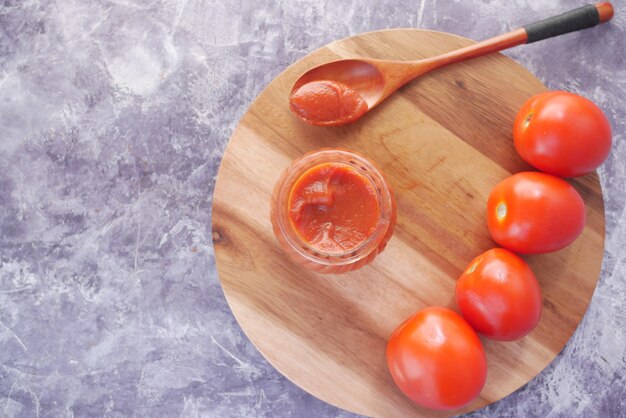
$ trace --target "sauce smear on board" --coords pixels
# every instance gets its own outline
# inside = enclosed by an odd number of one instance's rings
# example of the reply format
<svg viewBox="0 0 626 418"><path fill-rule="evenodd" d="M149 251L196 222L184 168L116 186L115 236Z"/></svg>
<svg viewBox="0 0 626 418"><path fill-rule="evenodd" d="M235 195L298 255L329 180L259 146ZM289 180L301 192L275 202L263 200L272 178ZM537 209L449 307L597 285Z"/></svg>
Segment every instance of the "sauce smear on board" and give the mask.
<svg viewBox="0 0 626 418"><path fill-rule="evenodd" d="M343 83L327 80L309 82L301 86L290 95L290 108L296 115L309 124L323 126L335 126L349 123L359 118L368 110L368 106L359 93Z"/></svg>

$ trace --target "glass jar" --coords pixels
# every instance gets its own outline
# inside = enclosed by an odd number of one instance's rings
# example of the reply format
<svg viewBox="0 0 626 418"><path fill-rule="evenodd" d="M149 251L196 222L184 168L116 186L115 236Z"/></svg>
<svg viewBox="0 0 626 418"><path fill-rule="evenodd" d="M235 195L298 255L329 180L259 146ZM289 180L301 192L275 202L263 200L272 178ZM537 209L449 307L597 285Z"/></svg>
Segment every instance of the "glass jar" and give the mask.
<svg viewBox="0 0 626 418"><path fill-rule="evenodd" d="M358 269L372 261L385 247L392 235L396 220L396 203L392 190L380 170L373 162L358 154L342 149L322 149L306 154L293 162L282 174L274 188L270 206L270 214L273 230L282 248L293 261L308 269L325 274L339 274ZM304 240L298 232L290 216L290 197L293 189L300 177L316 166L329 163L346 166L358 174L372 186L378 203L378 219L372 232L362 241L350 249L339 252L329 252ZM358 210L367 210L366 207Z"/></svg>

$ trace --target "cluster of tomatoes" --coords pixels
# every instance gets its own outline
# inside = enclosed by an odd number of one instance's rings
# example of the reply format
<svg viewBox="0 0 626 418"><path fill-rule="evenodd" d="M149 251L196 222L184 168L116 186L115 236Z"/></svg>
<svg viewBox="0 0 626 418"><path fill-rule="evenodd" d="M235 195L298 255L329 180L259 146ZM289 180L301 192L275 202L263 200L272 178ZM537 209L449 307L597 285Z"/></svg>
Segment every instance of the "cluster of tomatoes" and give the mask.
<svg viewBox="0 0 626 418"><path fill-rule="evenodd" d="M563 90L539 94L529 99L520 110L514 122L513 135L516 149L522 159L542 172L523 172L511 175L493 188L487 202L487 222L491 237L503 248L494 248L476 257L458 279L455 291L456 301L462 316L450 309L442 307L430 307L416 313L397 328L391 336L386 351L388 366L393 379L406 396L421 406L441 410L457 409L467 405L479 395L486 381L487 365L485 353L477 333L494 340L511 341L524 337L534 329L541 316L542 300L540 287L531 268L518 254L540 254L559 250L569 245L582 233L585 223L585 206L582 198L576 189L563 179L587 174L600 166L609 154L611 146L611 128L605 115L593 102Z"/></svg>

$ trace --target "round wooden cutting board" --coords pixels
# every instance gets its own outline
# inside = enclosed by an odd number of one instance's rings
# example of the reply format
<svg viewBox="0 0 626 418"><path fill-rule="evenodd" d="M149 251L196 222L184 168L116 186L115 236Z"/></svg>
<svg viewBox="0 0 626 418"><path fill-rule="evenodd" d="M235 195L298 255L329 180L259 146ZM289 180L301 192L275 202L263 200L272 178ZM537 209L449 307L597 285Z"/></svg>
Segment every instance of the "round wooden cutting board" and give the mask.
<svg viewBox="0 0 626 418"><path fill-rule="evenodd" d="M215 188L213 210L213 238L219 276L230 307L248 337L273 366L300 387L328 403L366 416L441 416L410 403L395 386L385 364L385 345L390 332L411 314L429 305L454 306L455 281L470 261L480 253L495 246L486 227L486 199L492 187L512 173L530 169L514 151L511 132L515 113L528 97L545 89L541 82L515 62L498 53L447 67L411 82L356 123L343 127L313 127L300 122L289 112L288 97L292 83L304 70L331 60L361 56L405 60L428 57L471 44L470 40L444 33L418 30L389 30L364 34L335 42L303 58L278 76L253 103L236 129L225 152ZM286 258L273 235L269 217L269 203L273 185L290 162L306 152L324 147L342 147L359 152L377 162L387 176L398 198L398 223L387 249L369 265L353 273L329 277L302 270ZM538 327L526 338L510 344L482 339L488 356L488 381L479 398L458 413L471 411L503 398L531 380L563 349L585 312L598 280L603 255L604 219L602 192L596 173L571 181L584 197L587 210L587 228L574 244L556 253L527 257L540 283L544 298L544 311Z"/></svg>

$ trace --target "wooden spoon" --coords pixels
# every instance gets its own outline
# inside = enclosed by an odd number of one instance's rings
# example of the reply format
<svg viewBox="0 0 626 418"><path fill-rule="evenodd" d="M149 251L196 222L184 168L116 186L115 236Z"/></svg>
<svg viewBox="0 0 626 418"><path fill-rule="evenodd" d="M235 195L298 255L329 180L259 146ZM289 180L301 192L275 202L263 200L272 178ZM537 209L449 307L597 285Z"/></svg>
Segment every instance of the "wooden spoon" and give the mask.
<svg viewBox="0 0 626 418"><path fill-rule="evenodd" d="M359 94L367 106L367 111L371 110L404 84L432 70L454 63L510 48L521 44L528 43L591 27L609 20L613 17L613 7L608 1L594 5L590 4L559 15L523 27L460 49L434 57L415 61L395 61L364 58L333 61L314 68L301 75L293 85L292 95L305 84L322 80L341 83ZM319 125L342 125L358 119L364 112L352 117L340 118L316 123L300 114L292 105L292 110L306 122ZM334 103L340 104L340 100L335 100Z"/></svg>

